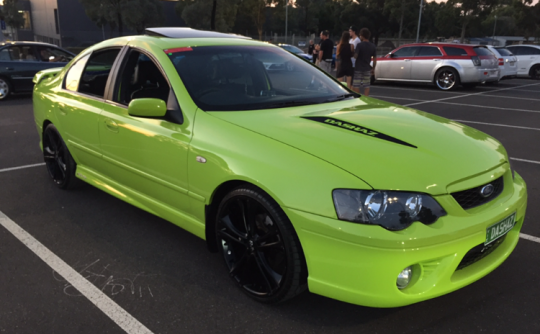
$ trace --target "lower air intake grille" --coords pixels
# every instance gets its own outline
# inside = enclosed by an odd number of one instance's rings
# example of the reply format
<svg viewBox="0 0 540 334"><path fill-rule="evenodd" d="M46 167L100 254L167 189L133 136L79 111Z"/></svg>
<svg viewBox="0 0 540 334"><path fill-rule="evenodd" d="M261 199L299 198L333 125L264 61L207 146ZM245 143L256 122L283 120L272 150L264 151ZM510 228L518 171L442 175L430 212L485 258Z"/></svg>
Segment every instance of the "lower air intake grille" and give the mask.
<svg viewBox="0 0 540 334"><path fill-rule="evenodd" d="M487 245L481 244L471 249L464 257L458 266L456 270L461 270L484 258L490 254L502 244L506 236L504 236Z"/></svg>
<svg viewBox="0 0 540 334"><path fill-rule="evenodd" d="M466 210L486 203L494 199L501 194L504 188L504 184L503 177L498 178L498 179L486 184L477 187L462 191L453 193L452 194L455 200L459 203L462 208ZM488 196L482 195L482 189L490 184L493 186L493 191Z"/></svg>

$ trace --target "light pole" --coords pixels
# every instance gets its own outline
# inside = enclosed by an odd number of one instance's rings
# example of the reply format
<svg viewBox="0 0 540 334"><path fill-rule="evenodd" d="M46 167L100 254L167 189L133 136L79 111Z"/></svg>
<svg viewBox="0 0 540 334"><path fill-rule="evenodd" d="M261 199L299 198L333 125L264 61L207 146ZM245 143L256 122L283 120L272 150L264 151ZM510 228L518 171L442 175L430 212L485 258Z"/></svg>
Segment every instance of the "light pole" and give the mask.
<svg viewBox="0 0 540 334"><path fill-rule="evenodd" d="M289 0L285 0L286 15L285 26L285 44L287 44L288 25L288 4Z"/></svg>
<svg viewBox="0 0 540 334"><path fill-rule="evenodd" d="M497 17L495 14L494 19L495 17L494 27L492 39L492 43L494 43L494 39L496 28Z"/></svg>
<svg viewBox="0 0 540 334"><path fill-rule="evenodd" d="M420 26L422 13L423 4L423 0L421 0L419 13L418 26L417 30L416 43L418 43L419 39Z"/></svg>

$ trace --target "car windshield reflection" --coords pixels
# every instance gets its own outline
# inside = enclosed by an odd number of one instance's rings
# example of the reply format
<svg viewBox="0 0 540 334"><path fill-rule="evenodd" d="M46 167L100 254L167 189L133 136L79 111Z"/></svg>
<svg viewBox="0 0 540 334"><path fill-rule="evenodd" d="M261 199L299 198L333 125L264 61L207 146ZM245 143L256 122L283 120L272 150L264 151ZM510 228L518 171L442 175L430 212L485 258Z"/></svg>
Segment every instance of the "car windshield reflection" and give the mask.
<svg viewBox="0 0 540 334"><path fill-rule="evenodd" d="M268 46L205 46L203 47L183 48L175 50L165 50L173 63L188 91L196 104L203 110L214 111L255 110L303 105L316 104L335 99L350 93L341 85L319 69L299 58L279 48Z"/></svg>

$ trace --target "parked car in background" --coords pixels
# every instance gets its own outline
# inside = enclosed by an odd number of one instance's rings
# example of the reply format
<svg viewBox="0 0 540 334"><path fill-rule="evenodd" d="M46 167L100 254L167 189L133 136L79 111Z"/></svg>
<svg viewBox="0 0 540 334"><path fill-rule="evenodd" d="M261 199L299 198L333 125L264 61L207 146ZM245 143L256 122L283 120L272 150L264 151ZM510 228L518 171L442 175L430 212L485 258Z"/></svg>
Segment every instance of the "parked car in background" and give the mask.
<svg viewBox="0 0 540 334"><path fill-rule="evenodd" d="M517 71L517 76L528 76L534 79L540 79L540 46L534 45L512 45L506 47L510 50L517 59L518 68Z"/></svg>
<svg viewBox="0 0 540 334"><path fill-rule="evenodd" d="M284 49L305 59L305 60L312 61L312 55L310 55L306 53L301 49L295 46L288 44L283 44L279 43L278 46Z"/></svg>
<svg viewBox="0 0 540 334"><path fill-rule="evenodd" d="M28 92L32 91L34 85L32 81L35 74L42 70L58 67L64 67L75 55L68 51L51 44L32 42L6 42L0 44L0 101L5 100L12 93Z"/></svg>
<svg viewBox="0 0 540 334"><path fill-rule="evenodd" d="M483 82L499 81L498 59L484 46L448 43L418 43L401 46L383 57L377 59L374 79L382 81L403 81L432 83L442 90L452 90L461 85L465 87L473 87Z"/></svg>
<svg viewBox="0 0 540 334"><path fill-rule="evenodd" d="M511 78L517 76L517 58L513 55L511 51L504 47L496 47L489 45L487 47L498 59L498 63L500 71L499 76L499 80L506 78Z"/></svg>

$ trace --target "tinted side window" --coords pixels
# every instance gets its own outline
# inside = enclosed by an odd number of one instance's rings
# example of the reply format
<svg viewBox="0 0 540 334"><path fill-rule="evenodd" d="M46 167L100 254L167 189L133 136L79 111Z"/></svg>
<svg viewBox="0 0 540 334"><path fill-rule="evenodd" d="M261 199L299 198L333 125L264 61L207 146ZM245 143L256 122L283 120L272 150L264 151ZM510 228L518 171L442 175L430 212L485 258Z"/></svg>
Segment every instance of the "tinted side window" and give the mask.
<svg viewBox="0 0 540 334"><path fill-rule="evenodd" d="M497 52L499 52L500 55L505 56L511 56L513 55L512 52L505 48L496 48Z"/></svg>
<svg viewBox="0 0 540 334"><path fill-rule="evenodd" d="M467 56L467 52L462 48L455 47L451 47L445 46L443 48L445 52L448 56Z"/></svg>
<svg viewBox="0 0 540 334"><path fill-rule="evenodd" d="M78 90L79 92L103 98L104 96L106 86L109 76L112 67L121 49L110 49L108 50L99 52L92 54L85 68L80 81Z"/></svg>
<svg viewBox="0 0 540 334"><path fill-rule="evenodd" d="M48 62L69 62L73 57L72 55L60 49L54 47L42 46L38 46L37 48L39 57L41 61Z"/></svg>
<svg viewBox="0 0 540 334"><path fill-rule="evenodd" d="M82 73L88 60L91 55L86 55L77 61L69 70L66 76L65 83L64 82L65 87L64 88L71 91L78 91L79 84Z"/></svg>
<svg viewBox="0 0 540 334"><path fill-rule="evenodd" d="M156 98L167 102L169 97L170 89L169 84L155 63L147 56L133 49L129 54L125 63L120 73L116 91L113 98L114 101L128 106L132 99L146 98Z"/></svg>
<svg viewBox="0 0 540 334"><path fill-rule="evenodd" d="M399 58L408 57L414 57L420 48L421 47L405 47L403 48L402 48L393 53L393 57Z"/></svg>
<svg viewBox="0 0 540 334"><path fill-rule="evenodd" d="M418 55L418 56L422 57L423 56L442 56L442 54L438 47L422 47Z"/></svg>
<svg viewBox="0 0 540 334"><path fill-rule="evenodd" d="M493 53L486 48L484 47L478 47L474 48L475 53L479 56L493 56Z"/></svg>
<svg viewBox="0 0 540 334"><path fill-rule="evenodd" d="M540 49L535 48L531 47L527 47L523 46L521 47L522 51L522 55L540 55Z"/></svg>
<svg viewBox="0 0 540 334"><path fill-rule="evenodd" d="M32 46L12 46L2 50L0 53L0 60L9 61L36 61L36 57Z"/></svg>
<svg viewBox="0 0 540 334"><path fill-rule="evenodd" d="M511 52L515 55L523 55L521 48L522 50L522 48L518 46L516 47L508 47L508 48L510 51Z"/></svg>

